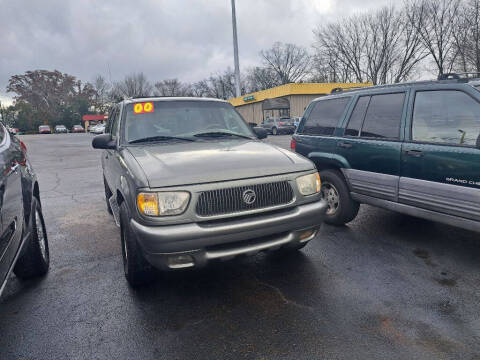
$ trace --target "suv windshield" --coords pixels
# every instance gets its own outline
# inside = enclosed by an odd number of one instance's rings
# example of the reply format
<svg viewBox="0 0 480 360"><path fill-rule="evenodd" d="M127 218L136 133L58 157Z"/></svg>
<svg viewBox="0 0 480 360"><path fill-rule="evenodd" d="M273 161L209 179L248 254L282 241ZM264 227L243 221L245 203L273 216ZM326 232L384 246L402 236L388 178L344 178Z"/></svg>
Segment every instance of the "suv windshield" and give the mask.
<svg viewBox="0 0 480 360"><path fill-rule="evenodd" d="M127 142L138 142L138 140L151 138L160 140L177 139L192 137L200 134L204 136L210 134L214 137L218 137L223 133L227 136L231 134L243 137L254 137L249 127L229 103L210 101L194 101L180 100L178 101L153 101L141 103L133 103L126 105L126 115L124 133L124 137Z"/></svg>

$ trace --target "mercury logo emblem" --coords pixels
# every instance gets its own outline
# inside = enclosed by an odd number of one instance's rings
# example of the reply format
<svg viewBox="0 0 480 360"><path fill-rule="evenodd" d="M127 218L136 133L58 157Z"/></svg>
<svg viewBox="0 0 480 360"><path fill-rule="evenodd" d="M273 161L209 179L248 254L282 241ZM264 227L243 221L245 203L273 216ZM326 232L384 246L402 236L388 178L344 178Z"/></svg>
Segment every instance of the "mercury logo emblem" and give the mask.
<svg viewBox="0 0 480 360"><path fill-rule="evenodd" d="M242 197L243 201L248 205L249 205L253 204L256 200L256 194L253 190L249 189L248 189L243 192Z"/></svg>

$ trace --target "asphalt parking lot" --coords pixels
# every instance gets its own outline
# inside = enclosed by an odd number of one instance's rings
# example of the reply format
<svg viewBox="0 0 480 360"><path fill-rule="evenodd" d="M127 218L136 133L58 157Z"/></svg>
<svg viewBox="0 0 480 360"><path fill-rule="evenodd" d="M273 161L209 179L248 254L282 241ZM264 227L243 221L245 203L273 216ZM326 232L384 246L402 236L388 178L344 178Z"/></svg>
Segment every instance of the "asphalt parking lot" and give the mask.
<svg viewBox="0 0 480 360"><path fill-rule="evenodd" d="M212 265L205 269L167 274L147 288L132 291L123 277L119 232L105 207L99 151L91 149L91 134L22 136L39 178L43 208L50 242L51 270L45 279L22 282L12 277L0 301L0 359L470 359L480 359L480 240L478 234L362 205L357 220L344 227L324 226L315 240L302 251L289 257L267 254ZM289 147L289 136L277 136L267 140Z"/></svg>

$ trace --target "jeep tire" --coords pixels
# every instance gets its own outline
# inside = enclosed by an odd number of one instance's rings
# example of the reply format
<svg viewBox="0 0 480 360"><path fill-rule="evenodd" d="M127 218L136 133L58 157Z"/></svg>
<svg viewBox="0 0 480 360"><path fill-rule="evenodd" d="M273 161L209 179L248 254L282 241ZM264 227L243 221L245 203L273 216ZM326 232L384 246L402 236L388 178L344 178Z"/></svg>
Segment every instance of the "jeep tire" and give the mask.
<svg viewBox="0 0 480 360"><path fill-rule="evenodd" d="M346 182L342 174L337 170L325 170L320 172L320 176L322 183L321 187L322 197L327 203L328 207L325 216L325 223L336 225L343 225L353 220L358 213L360 204L352 199Z"/></svg>

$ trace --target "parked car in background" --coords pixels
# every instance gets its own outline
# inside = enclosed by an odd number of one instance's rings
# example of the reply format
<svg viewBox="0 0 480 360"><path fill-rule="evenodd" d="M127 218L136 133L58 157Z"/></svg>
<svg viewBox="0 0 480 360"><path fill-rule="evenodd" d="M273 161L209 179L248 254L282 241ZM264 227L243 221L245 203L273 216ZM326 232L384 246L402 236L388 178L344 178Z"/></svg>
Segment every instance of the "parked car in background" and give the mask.
<svg viewBox="0 0 480 360"><path fill-rule="evenodd" d="M94 125L89 125L87 128L87 132L92 133L93 133L95 128L98 124L92 124Z"/></svg>
<svg viewBox="0 0 480 360"><path fill-rule="evenodd" d="M260 126L268 131L271 135L286 134L293 134L295 130L292 119L288 118L282 118L278 119L274 118L267 118Z"/></svg>
<svg viewBox="0 0 480 360"><path fill-rule="evenodd" d="M293 124L295 127L295 129L297 129L299 125L302 118L303 117L294 117L293 120Z"/></svg>
<svg viewBox="0 0 480 360"><path fill-rule="evenodd" d="M315 162L322 178L322 194L328 205L326 222L333 224L344 224L354 219L358 212L360 202L480 232L480 92L460 78L449 80L433 81L364 88L317 99L308 106L304 118L292 140L292 149Z"/></svg>
<svg viewBox="0 0 480 360"><path fill-rule="evenodd" d="M74 125L72 128L72 133L84 133L85 131L83 127L84 126L78 125Z"/></svg>
<svg viewBox="0 0 480 360"><path fill-rule="evenodd" d="M50 126L46 125L42 125L40 126L39 127L39 134L51 134L52 132Z"/></svg>
<svg viewBox="0 0 480 360"><path fill-rule="evenodd" d="M57 133L68 133L68 132L67 128L63 125L56 125L54 130L56 134Z"/></svg>
<svg viewBox="0 0 480 360"><path fill-rule="evenodd" d="M168 270L202 266L213 260L226 260L241 255L252 255L264 250L294 251L302 248L317 235L326 207L325 201L320 201L320 180L314 164L304 157L259 140L268 136L264 128L251 128L228 102L215 99L183 98L147 98L141 99L125 100L113 107L107 124L107 134L96 136L92 143L94 148L103 149L102 164L107 208L120 228L125 277L133 287L150 280L153 268Z"/></svg>
<svg viewBox="0 0 480 360"><path fill-rule="evenodd" d="M101 134L105 133L105 131L106 125L104 124L99 124L97 125L92 129L92 133L97 134Z"/></svg>
<svg viewBox="0 0 480 360"><path fill-rule="evenodd" d="M36 177L27 157L27 150L25 146L16 136L12 136L2 124L0 124L0 165L2 169L0 173L1 195L1 203L0 210L2 222L0 224L1 231L0 246L0 296L12 271L20 278L24 279L39 276L46 274L49 268L49 250L46 230L41 207L39 187Z"/></svg>

